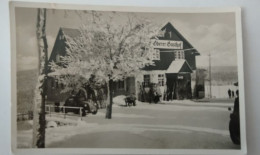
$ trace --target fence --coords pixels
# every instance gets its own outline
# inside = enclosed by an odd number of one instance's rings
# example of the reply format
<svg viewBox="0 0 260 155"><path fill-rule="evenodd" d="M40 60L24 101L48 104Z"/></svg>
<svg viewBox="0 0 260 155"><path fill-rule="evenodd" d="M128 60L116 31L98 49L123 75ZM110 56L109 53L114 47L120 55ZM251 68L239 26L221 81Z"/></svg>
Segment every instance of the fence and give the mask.
<svg viewBox="0 0 260 155"><path fill-rule="evenodd" d="M18 113L17 116L17 121L19 121L32 120L33 118L33 111L29 111L26 113Z"/></svg>
<svg viewBox="0 0 260 155"><path fill-rule="evenodd" d="M62 106L58 106L46 105L45 108L45 112L48 116L52 117L54 115L63 115L63 119L64 117L66 120L66 116L76 116L74 115L67 114L66 110L66 108L68 112L68 109L73 109L77 110L78 108L79 115L78 115L81 119L82 121L83 113L83 107L78 107ZM17 121L33 120L33 111L29 111L26 113L18 113L17 116Z"/></svg>
<svg viewBox="0 0 260 155"><path fill-rule="evenodd" d="M54 115L63 115L64 119L66 119L67 114L68 115L72 116L66 112L69 110L70 112L72 109L76 109L72 111L77 113L78 112L79 116L81 119L81 121L84 113L83 111L83 107L79 107L63 106L59 106L47 105L46 104L45 109L46 114L48 114L51 118ZM74 114L73 116L75 116ZM78 111L77 110L78 108Z"/></svg>

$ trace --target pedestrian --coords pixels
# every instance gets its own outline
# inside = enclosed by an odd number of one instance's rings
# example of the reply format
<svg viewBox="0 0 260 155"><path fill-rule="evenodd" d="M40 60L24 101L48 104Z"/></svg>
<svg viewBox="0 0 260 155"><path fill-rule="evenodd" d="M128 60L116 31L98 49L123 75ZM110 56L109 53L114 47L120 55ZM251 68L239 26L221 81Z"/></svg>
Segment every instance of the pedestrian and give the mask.
<svg viewBox="0 0 260 155"><path fill-rule="evenodd" d="M151 82L149 86L148 99L149 103L151 104L154 99L154 88L152 83Z"/></svg>
<svg viewBox="0 0 260 155"><path fill-rule="evenodd" d="M158 84L155 85L154 94L154 103L155 103L159 102L162 95L160 87L160 85Z"/></svg>
<svg viewBox="0 0 260 155"><path fill-rule="evenodd" d="M234 108L232 114L230 116L231 119L229 125L230 136L234 144L236 144L240 145L240 122L239 105L239 92L237 89L236 93L237 97L235 99L234 104Z"/></svg>
<svg viewBox="0 0 260 155"><path fill-rule="evenodd" d="M232 90L228 89L228 95L230 99L231 97L231 91Z"/></svg>
<svg viewBox="0 0 260 155"><path fill-rule="evenodd" d="M232 89L232 98L234 98L235 94L234 96L234 91Z"/></svg>

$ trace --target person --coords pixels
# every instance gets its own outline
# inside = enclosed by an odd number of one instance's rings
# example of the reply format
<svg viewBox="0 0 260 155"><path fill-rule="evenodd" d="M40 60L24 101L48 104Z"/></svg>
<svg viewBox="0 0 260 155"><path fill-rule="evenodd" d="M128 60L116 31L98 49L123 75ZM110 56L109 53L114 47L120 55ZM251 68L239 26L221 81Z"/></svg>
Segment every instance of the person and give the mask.
<svg viewBox="0 0 260 155"><path fill-rule="evenodd" d="M234 107L233 114L240 116L239 115L239 92L237 89L236 93L237 97L235 99L234 103Z"/></svg>
<svg viewBox="0 0 260 155"><path fill-rule="evenodd" d="M232 89L232 98L234 98L235 94L234 96L234 91Z"/></svg>
<svg viewBox="0 0 260 155"><path fill-rule="evenodd" d="M231 91L232 90L228 89L228 95L230 99L231 97Z"/></svg>
<svg viewBox="0 0 260 155"><path fill-rule="evenodd" d="M154 103L158 103L160 100L160 98L162 95L160 88L160 86L161 85L157 84L154 86L156 87L154 93Z"/></svg>
<svg viewBox="0 0 260 155"><path fill-rule="evenodd" d="M229 128L231 140L232 140L234 144L240 145L240 122L239 105L239 92L237 89L236 93L237 97L235 99L234 104L234 108L232 114L230 115L230 119L231 119L229 124Z"/></svg>
<svg viewBox="0 0 260 155"><path fill-rule="evenodd" d="M97 93L96 97L99 107L100 109L101 107L101 109L105 107L104 104L104 93L102 89L103 88L100 88L96 90L96 95Z"/></svg>
<svg viewBox="0 0 260 155"><path fill-rule="evenodd" d="M151 82L149 86L148 99L149 103L151 104L154 99L154 87L152 83Z"/></svg>

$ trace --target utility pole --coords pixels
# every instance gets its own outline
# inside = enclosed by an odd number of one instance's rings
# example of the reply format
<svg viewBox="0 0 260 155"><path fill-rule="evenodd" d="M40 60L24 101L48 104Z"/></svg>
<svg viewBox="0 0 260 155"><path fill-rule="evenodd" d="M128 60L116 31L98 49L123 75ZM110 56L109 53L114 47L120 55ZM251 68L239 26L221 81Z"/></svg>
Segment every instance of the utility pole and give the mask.
<svg viewBox="0 0 260 155"><path fill-rule="evenodd" d="M209 92L210 90L209 94L209 98L212 98L212 94L211 81L211 53L209 53L209 85L210 87Z"/></svg>

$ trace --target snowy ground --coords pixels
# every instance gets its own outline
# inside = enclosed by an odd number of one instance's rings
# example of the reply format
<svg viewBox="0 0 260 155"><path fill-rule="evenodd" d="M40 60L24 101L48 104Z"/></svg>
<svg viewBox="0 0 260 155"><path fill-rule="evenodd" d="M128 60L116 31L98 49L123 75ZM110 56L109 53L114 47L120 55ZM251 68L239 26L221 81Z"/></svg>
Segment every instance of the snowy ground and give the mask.
<svg viewBox="0 0 260 155"><path fill-rule="evenodd" d="M105 109L100 109L97 115L89 115L81 120L75 117L70 117L65 120L69 122L71 121L70 126L64 126L53 128L48 128L46 131L46 146L52 148L56 147L61 148L69 147L74 148L190 148L213 149L238 149L239 147L234 145L229 138L228 126L230 110L228 111L227 107L232 106L232 102L228 103L199 103L191 101L183 101L165 102L158 104L151 104L138 102L136 107L125 107L123 100L123 96L114 99L112 119L111 120L105 119ZM23 147L29 147L31 143L32 130L18 130L18 146ZM52 116L52 120L56 117Z"/></svg>

